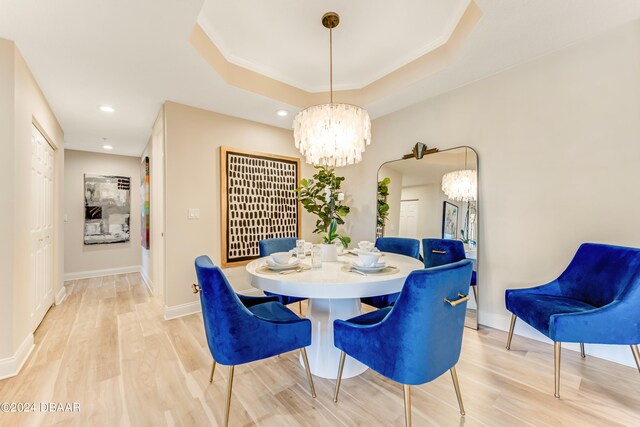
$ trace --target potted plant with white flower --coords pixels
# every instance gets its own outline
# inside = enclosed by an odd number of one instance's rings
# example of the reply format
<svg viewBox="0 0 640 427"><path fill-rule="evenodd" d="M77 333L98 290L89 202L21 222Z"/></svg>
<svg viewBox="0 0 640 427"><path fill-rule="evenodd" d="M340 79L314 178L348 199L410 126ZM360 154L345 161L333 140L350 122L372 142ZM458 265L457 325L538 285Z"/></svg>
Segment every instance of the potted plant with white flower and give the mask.
<svg viewBox="0 0 640 427"><path fill-rule="evenodd" d="M339 242L346 248L351 240L348 236L338 233L338 226L344 224L344 217L349 213L350 209L344 202L344 193L340 192L340 187L345 178L336 176L333 168L326 166L315 166L316 172L311 179L302 179L297 190L299 199L306 211L317 216L315 234L321 234L323 261L335 261L337 257L337 249L334 243Z"/></svg>

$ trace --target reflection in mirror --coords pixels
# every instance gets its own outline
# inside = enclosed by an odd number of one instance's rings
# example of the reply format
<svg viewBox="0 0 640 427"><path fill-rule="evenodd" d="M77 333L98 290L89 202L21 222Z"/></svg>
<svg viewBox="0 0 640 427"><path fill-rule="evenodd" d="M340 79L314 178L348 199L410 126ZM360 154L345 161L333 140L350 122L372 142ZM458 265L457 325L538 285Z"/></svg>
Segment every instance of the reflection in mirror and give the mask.
<svg viewBox="0 0 640 427"><path fill-rule="evenodd" d="M454 247L460 246L464 247L464 256L474 261L474 271L471 288L474 294L467 304L466 326L477 329L477 286L476 279L478 243L477 156L475 151L467 146L453 149L440 151L426 155L422 159L410 158L388 162L382 165L378 172L378 206L377 237L407 237L421 240L428 238L455 240ZM421 243L421 255L425 260L425 265L433 265L438 262L430 249L426 255Z"/></svg>

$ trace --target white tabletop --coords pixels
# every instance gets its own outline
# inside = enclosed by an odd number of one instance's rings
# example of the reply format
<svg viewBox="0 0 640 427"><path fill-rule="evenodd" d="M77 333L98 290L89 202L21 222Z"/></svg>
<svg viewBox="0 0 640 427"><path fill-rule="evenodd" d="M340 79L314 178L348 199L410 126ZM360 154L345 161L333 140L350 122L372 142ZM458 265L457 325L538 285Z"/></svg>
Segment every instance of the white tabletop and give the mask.
<svg viewBox="0 0 640 427"><path fill-rule="evenodd" d="M261 273L256 270L265 265L267 257L255 260L248 264L245 269L250 273L252 286L273 293L297 297L328 299L356 298L382 295L400 292L406 278L412 271L424 268L423 263L416 259L398 254L384 253L380 261L385 261L387 265L397 267L398 271L393 274L368 274L364 276L351 272L343 271L343 266L350 263L358 257L347 255L338 257L338 262L324 262L321 269L311 269L296 273L282 275ZM308 256L303 262L310 266L310 260Z"/></svg>

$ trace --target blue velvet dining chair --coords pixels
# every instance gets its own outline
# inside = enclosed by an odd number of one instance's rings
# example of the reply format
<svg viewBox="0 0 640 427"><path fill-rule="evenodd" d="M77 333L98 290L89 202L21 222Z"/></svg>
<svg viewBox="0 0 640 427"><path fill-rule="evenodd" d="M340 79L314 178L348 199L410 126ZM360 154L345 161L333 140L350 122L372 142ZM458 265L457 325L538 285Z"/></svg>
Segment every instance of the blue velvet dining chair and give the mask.
<svg viewBox="0 0 640 427"><path fill-rule="evenodd" d="M472 265L471 260L463 260L456 263L412 272L407 278L399 297L394 305L347 320L334 320L334 344L341 352L334 401L337 402L345 359L349 355L386 377L404 385L405 419L407 425L411 426L410 386L430 382L449 370L453 380L461 415L465 415L455 367L460 355Z"/></svg>
<svg viewBox="0 0 640 427"><path fill-rule="evenodd" d="M375 247L382 252L388 252L408 256L416 259L420 259L420 241L416 239L395 237L381 237L376 240ZM361 302L377 308L382 308L390 306L394 304L400 294L398 293L361 298Z"/></svg>
<svg viewBox="0 0 640 427"><path fill-rule="evenodd" d="M194 285L194 291L200 293L202 312L207 342L213 359L210 381L212 382L217 362L229 366L226 407L224 426L228 425L234 370L236 365L264 359L294 350L300 349L311 391L312 398L316 396L305 347L311 345L311 320L300 318L290 310L277 301L266 301L266 297L259 304L257 299L243 303L237 294L233 291L220 268L214 265L208 256L200 256L194 261L199 285Z"/></svg>
<svg viewBox="0 0 640 427"><path fill-rule="evenodd" d="M464 245L460 240L429 238L426 238L422 240L424 262L425 268L430 268L455 262L466 259ZM476 271L473 270L470 283L476 303L478 303L477 294L477 286Z"/></svg>
<svg viewBox="0 0 640 427"><path fill-rule="evenodd" d="M296 247L296 241L299 240L295 237L288 237L286 238L277 238L263 239L259 241L259 249L260 257L265 257L277 252L287 252ZM299 313L302 314L302 307L301 302L307 298L302 298L275 294L270 292L264 291L265 295L277 297L280 302L285 305L293 304L293 303L298 302Z"/></svg>
<svg viewBox="0 0 640 427"><path fill-rule="evenodd" d="M580 343L581 357L585 358L584 343L630 345L640 373L640 354L638 348L640 341L640 249L602 244L584 243L579 248L568 266L558 278L544 285L523 289L508 289L505 293L506 307L512 314L506 349L510 350L516 319L521 319L554 341L555 398L560 398L560 363L562 342Z"/></svg>

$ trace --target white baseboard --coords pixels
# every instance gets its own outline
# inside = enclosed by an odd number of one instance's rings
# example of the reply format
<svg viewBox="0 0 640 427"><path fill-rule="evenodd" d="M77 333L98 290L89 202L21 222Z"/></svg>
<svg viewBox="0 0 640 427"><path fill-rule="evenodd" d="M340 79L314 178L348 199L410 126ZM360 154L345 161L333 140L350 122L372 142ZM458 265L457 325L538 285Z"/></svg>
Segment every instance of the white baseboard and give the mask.
<svg viewBox="0 0 640 427"><path fill-rule="evenodd" d="M63 285L62 284L61 288L55 297L55 305L59 305L65 300L67 295L66 291L66 287Z"/></svg>
<svg viewBox="0 0 640 427"><path fill-rule="evenodd" d="M8 358L0 359L0 380L6 379L17 375L28 358L35 346L33 334L29 334L21 344L14 355Z"/></svg>
<svg viewBox="0 0 640 427"><path fill-rule="evenodd" d="M144 270L145 269L140 269L140 273L145 284L148 290L151 295L154 295L154 287L153 283Z"/></svg>
<svg viewBox="0 0 640 427"><path fill-rule="evenodd" d="M188 315L201 312L201 304L199 300L189 303L182 304L174 306L164 306L164 319L169 320Z"/></svg>
<svg viewBox="0 0 640 427"><path fill-rule="evenodd" d="M243 295L254 296L264 296L264 292L262 290L255 288L252 288L236 292Z"/></svg>
<svg viewBox="0 0 640 427"><path fill-rule="evenodd" d="M585 352L588 356L595 357L616 363L631 367L636 367L630 347L627 345L611 345L585 344ZM511 313L503 315L487 312L481 310L478 314L479 324L507 332L509 329ZM521 320L518 320L514 329L514 335L528 338L553 345L553 342L549 338ZM579 352L579 343L563 343L561 348ZM518 343L514 340L511 347L514 348Z"/></svg>
<svg viewBox="0 0 640 427"><path fill-rule="evenodd" d="M164 306L164 319L169 320L193 314L201 312L201 304L199 300L189 303L182 304L175 306ZM265 296L261 290L254 288L243 290L244 291L238 292L244 295L259 296Z"/></svg>
<svg viewBox="0 0 640 427"><path fill-rule="evenodd" d="M141 265L134 265L136 266L131 266L108 269L88 271L67 273L64 274L64 281L75 280L97 277L113 275L119 274L134 273L141 271Z"/></svg>

